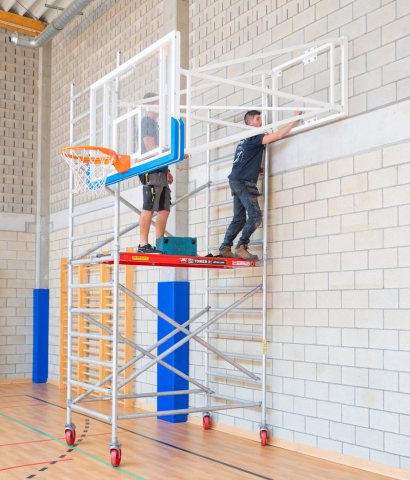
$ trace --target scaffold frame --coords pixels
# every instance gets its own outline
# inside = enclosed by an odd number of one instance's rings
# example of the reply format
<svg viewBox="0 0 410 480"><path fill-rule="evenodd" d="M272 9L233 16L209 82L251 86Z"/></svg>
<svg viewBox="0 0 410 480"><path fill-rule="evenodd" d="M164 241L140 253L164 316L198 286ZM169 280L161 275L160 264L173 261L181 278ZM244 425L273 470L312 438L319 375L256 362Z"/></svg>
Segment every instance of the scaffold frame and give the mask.
<svg viewBox="0 0 410 480"><path fill-rule="evenodd" d="M110 447L112 465L119 466L121 458L121 446L117 433L118 421L125 419L202 412L204 429L209 429L210 412L230 409L256 407L261 408L260 432L262 445L266 445L268 430L266 419L267 300L269 155L266 148L264 159L263 194L263 231L261 240L252 241L251 245L263 248L260 263L217 264L196 262L193 256L191 262L180 262L179 267L205 268L205 307L182 326L119 282L119 264L144 264L137 259L128 259L120 250L120 238L140 225L138 221L120 231L120 208L122 203L137 214L142 212L121 197L121 182L131 177L127 173L121 174L113 185L113 189L106 188L107 193L114 196L114 201L79 211L74 208L73 172L69 177L69 224L67 350L67 421L65 425L67 443L72 445L75 440L75 426L72 420L72 412L81 412L111 422L112 432ZM174 202L172 207L204 190L206 195L205 244L207 254L218 246L209 244L210 229L228 224L228 222L210 222L210 209L233 202L229 201L211 203L211 190L229 187L227 180L212 179L212 167L231 163L232 155L211 160L211 152L245 138L273 130L296 119L305 120L294 132L336 120L348 114L347 65L347 37L322 40L316 43L279 50L190 70L180 69L180 74L187 77L187 90L179 91L179 79L175 83L177 101L173 103L173 114L179 122L179 95L186 95L186 105L180 106L186 112L180 115L186 119L186 152L191 155L206 153L206 182ZM119 296L121 292L172 325L175 329L165 337L146 349L119 334L118 327ZM281 92L278 88L278 79L284 70L328 52L330 69L329 102ZM204 406L184 409L118 415L118 400L180 394L197 394L205 396ZM119 394L119 389L133 381L158 362L196 387L183 391ZM260 95L260 103L251 105L192 105L192 93L214 85L228 85L235 88L250 90ZM191 339L204 347L205 379L202 383L163 361L165 357ZM92 87L75 94L72 83L70 101L70 144L75 145L80 142L74 138L74 125L89 115L91 119L90 135L81 139L96 140L97 131L94 113L98 107ZM302 49L307 49L303 54L268 71L260 70L235 78L224 78L206 73L241 63L280 55ZM211 287L210 269L245 268L262 267L261 283L252 287ZM72 337L85 334L89 337L107 340L112 346L112 362L104 362L88 357L73 356ZM251 402L219 394L210 388L209 377L250 383L261 387L260 399ZM75 236L74 223L76 217L107 208L114 208L114 228ZM261 340L261 355L241 355L220 351L211 344L213 334ZM221 318L234 310L241 313L262 315L261 332L255 332L210 328ZM73 266L89 264L113 263L113 275L109 282L74 285ZM91 308L73 305L73 290L83 288L110 288L113 296L112 308ZM72 364L88 363L111 369L112 373L95 384L77 381L72 378ZM258 108L262 113L262 128L254 128L229 121L250 108ZM210 294L226 292L245 294L226 308L210 308ZM209 355L216 355L244 375L240 376L211 371ZM112 235L80 253L74 254L74 243L86 237ZM195 146L191 135L194 122L203 122L207 125L205 142ZM118 343L125 343L138 354L121 367L118 362ZM341 50L340 100L335 102L335 47ZM112 401L111 415L80 406L80 402ZM90 110L75 118L74 101L90 91ZM97 329L99 333L84 333L73 330L73 315L79 316ZM155 355L151 352L178 332L185 333L185 337L160 355ZM257 360L262 363L262 373L260 377L236 361L233 358ZM243 132L212 140L212 127L241 128ZM240 305L256 294L262 292L262 306L257 309L239 309ZM144 357L151 360L119 382L118 375ZM301 116L278 120L278 111L304 110ZM278 102L280 98L309 104L289 107L279 107ZM92 316L101 314L112 316L112 329ZM158 256L159 261L152 260L145 264L176 266L175 262ZM108 255L91 255L113 241L115 246ZM205 322L192 332L185 328L205 314ZM184 152L183 125L180 131L178 152ZM71 386L82 387L85 391L73 399ZM118 52L117 69L109 74L112 82L119 73L120 56ZM257 78L261 86L242 82L246 78ZM220 110L233 110L228 115L216 116L211 114ZM192 87L193 77L209 83ZM212 398L229 402L222 405L211 405ZM308 121L320 113L325 115L313 123ZM205 110L206 117L194 114L198 110ZM103 394L97 397L89 397L94 391ZM100 81L93 85L99 87L105 83ZM112 387L102 386L110 382ZM134 66L128 61L127 68ZM203 332L204 338L197 336ZM180 154L177 161L183 160Z"/></svg>

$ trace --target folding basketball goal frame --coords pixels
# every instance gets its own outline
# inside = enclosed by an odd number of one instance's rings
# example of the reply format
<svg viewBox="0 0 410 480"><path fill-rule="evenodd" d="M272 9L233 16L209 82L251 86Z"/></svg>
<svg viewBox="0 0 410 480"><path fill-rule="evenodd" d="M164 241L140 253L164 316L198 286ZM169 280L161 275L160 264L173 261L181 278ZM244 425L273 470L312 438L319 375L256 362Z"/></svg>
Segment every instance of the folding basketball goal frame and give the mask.
<svg viewBox="0 0 410 480"><path fill-rule="evenodd" d="M82 210L74 209L74 175L70 170L69 195L68 324L67 335L67 422L65 426L67 442L73 445L75 438L75 426L72 420L72 411L94 416L112 423L112 437L110 447L112 464L117 467L121 459L121 444L118 439L117 426L119 420L152 416L198 413L204 413L204 428L209 428L209 412L229 409L261 407L260 429L262 445L266 444L268 426L266 420L267 286L267 271L269 159L267 148L264 161L265 172L263 181L264 205L263 239L252 242L262 249L262 261L228 261L223 265L210 259L191 257L179 264L170 257L152 255L147 262L137 254L120 253L120 238L139 226L139 221L120 230L120 203L139 215L140 210L120 196L121 182L134 176L182 160L185 152L191 155L206 153L206 183L173 202L172 207L206 189L206 253L217 245L209 245L209 230L230 222L214 223L210 221L209 209L232 201L210 202L211 189L227 188L228 180L211 180L212 168L232 162L232 155L218 158L218 150L250 136L275 130L293 120L302 120L302 124L291 130L296 132L345 117L348 113L348 41L346 37L325 39L320 41L187 70L179 67L180 35L175 30L120 66L120 53L117 57L117 68L91 86L76 94L72 84L70 102L70 145L74 146L89 140L91 146L96 144L98 134L103 133L103 147L118 147L112 127L125 120L129 135L132 115L138 114L140 123L143 100L137 100L130 105L127 112L116 119L105 100L113 94L108 85L113 80L118 84L147 52L158 51L161 60L163 45L170 45L175 55L172 62L171 87L166 94L160 86L159 96L172 95L171 102L170 149L161 150L165 135L160 132L160 143L156 158L147 159L140 152L116 152L120 154L130 154L136 162L127 173L111 173L106 180L106 190L115 200ZM119 270L121 264L182 266L206 269L205 307L183 324L179 324L120 283ZM144 348L119 334L119 293L125 294L176 328L165 337L148 348ZM278 89L279 79L285 71L299 65L305 66L317 60L321 54L328 57L329 84L326 88L328 101L286 93ZM120 394L120 389L158 363L185 379L195 387L184 391ZM204 406L175 410L138 413L118 414L118 400L181 394L197 394L205 397ZM196 341L205 348L205 383L200 382L163 361L165 357L190 340ZM210 287L209 270L213 268L248 268L262 267L262 283L254 287ZM211 105L193 104L193 97L216 86L227 86L252 92L261 99L259 103L246 105L220 105L218 99ZM213 375L228 380L247 382L261 387L258 401L251 402L215 393L209 386L208 377ZM257 338L262 343L260 356L229 354L221 351L210 344L210 334ZM216 321L234 310L244 314L258 313L262 315L261 332L245 332L209 329ZM74 221L77 217L108 208L114 208L114 228L74 236ZM114 274L108 283L74 284L73 268L78 265L96 265L109 262L114 264ZM73 338L108 341L112 349L112 362L103 362L91 357L73 356ZM113 297L112 308L106 309L74 306L73 291L82 288L111 290ZM111 374L96 384L76 381L73 377L73 363L100 366L113 370ZM209 305L209 297L212 291L245 293L227 308L213 310ZM242 376L212 373L209 367L208 355L216 355L236 370L242 372ZM237 123L238 116L243 118L243 112L255 108L262 112L262 128L256 128ZM248 65L252 60L263 64L246 74L233 78L226 78L226 69L242 63ZM118 346L120 342L131 346L137 355L121 367L118 362ZM102 235L108 237L80 253L74 253L75 241ZM78 404L95 401L112 401L112 410L110 416ZM158 356L152 353L157 347L181 331L187 336ZM259 292L263 293L261 308L252 312L238 307ZM235 361L235 357L262 362L262 372L259 376ZM75 101L88 93L90 97L90 109L75 118ZM74 134L74 126L88 117L90 124L89 134L77 141ZM268 70L263 62L301 50L306 51ZM121 381L119 375L145 357L150 360ZM203 123L206 134L202 142L192 140L193 128ZM91 329L83 333L74 327L73 319L80 315ZM109 256L91 255L112 241L115 245ZM239 132L212 139L215 129L239 129ZM302 110L302 116L279 119L279 112ZM186 330L188 326L206 314L206 321L193 331ZM104 88L104 101L98 105L96 94L97 88ZM96 111L103 109L103 126L98 129ZM73 399L72 387L82 388L86 391ZM180 75L186 76L186 90L180 90ZM112 320L112 329L101 321L103 314ZM186 105L180 105L180 95L185 95ZM211 399L227 402L212 406ZM336 68L340 68L339 83L336 82ZM293 102L292 105L280 106L280 102ZM186 143L184 128L181 117L185 119ZM210 159L214 150L217 158ZM340 57L336 63L336 51ZM198 336L203 331L205 338Z"/></svg>

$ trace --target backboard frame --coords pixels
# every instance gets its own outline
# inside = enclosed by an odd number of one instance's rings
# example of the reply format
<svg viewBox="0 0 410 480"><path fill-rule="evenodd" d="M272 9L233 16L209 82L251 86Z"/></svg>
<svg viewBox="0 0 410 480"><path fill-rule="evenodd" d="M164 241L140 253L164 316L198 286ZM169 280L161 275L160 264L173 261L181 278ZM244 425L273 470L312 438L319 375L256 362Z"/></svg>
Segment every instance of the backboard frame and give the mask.
<svg viewBox="0 0 410 480"><path fill-rule="evenodd" d="M143 170L150 169L149 165L153 164L157 165L162 163L158 159L163 159L165 165L176 156L169 153L176 148L179 152L180 147L167 143L165 136L167 130L170 141L176 138L180 139L180 131L175 136L175 126L171 119L177 120L177 127L179 131L180 107L180 32L174 30L127 61L113 70L90 86L90 130L89 141L90 145L97 145L97 134L101 133L101 129L97 130L97 109L102 108L102 147L111 148L119 154L130 154L129 150L125 153L119 150L117 129L120 123L126 122L127 138L126 142L128 147L132 140L129 126L133 118L138 117L138 138L139 150L131 152L131 167L144 165ZM138 70L137 65L153 56L159 56L159 89L158 96L139 101L137 105L133 103L125 114L117 115L119 102L118 98L119 82L124 78ZM159 143L158 148L144 154L140 152L142 143L141 132L142 110L146 103L154 101L159 99L159 116L158 120L159 128ZM166 48L171 54L167 72L164 60ZM97 92L103 90L103 100L97 105ZM116 175L115 169L108 176ZM155 110L156 106L149 107Z"/></svg>

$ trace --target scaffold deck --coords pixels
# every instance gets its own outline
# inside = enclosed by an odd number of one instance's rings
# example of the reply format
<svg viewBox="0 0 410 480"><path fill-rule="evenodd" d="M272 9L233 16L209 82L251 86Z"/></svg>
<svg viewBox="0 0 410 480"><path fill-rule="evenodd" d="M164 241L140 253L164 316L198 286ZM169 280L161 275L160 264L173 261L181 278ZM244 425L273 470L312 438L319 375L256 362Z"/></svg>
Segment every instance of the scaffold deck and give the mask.
<svg viewBox="0 0 410 480"><path fill-rule="evenodd" d="M177 267L202 268L225 269L239 268L260 267L263 265L262 260L245 260L237 258L226 258L210 257L188 256L170 255L156 254L128 253L122 252L120 255L120 264L125 265L143 265ZM107 263L114 263L112 261Z"/></svg>

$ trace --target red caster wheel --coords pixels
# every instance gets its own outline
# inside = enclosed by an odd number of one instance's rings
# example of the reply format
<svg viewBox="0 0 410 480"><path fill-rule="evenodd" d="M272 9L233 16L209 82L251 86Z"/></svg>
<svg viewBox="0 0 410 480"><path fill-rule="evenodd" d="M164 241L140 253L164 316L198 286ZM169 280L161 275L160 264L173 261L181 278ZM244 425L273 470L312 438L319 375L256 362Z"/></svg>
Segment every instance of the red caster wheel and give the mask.
<svg viewBox="0 0 410 480"><path fill-rule="evenodd" d="M113 448L110 452L111 459L111 463L113 467L119 467L121 462L121 448L120 450L114 449Z"/></svg>
<svg viewBox="0 0 410 480"><path fill-rule="evenodd" d="M261 440L261 446L266 446L267 438L267 434L266 430L262 430L260 434Z"/></svg>
<svg viewBox="0 0 410 480"><path fill-rule="evenodd" d="M75 442L76 436L75 430L66 430L65 435L66 433L66 441L67 445L72 446L73 446Z"/></svg>
<svg viewBox="0 0 410 480"><path fill-rule="evenodd" d="M208 430L210 426L210 417L207 415L203 417L203 428L204 430Z"/></svg>

